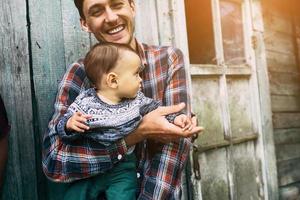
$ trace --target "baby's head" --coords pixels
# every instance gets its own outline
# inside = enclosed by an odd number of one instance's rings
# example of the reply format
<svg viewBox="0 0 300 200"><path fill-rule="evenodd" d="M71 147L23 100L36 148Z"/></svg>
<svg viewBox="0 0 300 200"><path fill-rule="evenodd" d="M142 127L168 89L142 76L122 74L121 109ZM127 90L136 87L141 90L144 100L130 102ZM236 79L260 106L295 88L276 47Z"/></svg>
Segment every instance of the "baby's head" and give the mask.
<svg viewBox="0 0 300 200"><path fill-rule="evenodd" d="M93 46L86 56L84 62L85 69L87 76L94 86L100 91L104 90L108 90L112 91L114 95L116 95L120 98L134 98L136 95L140 87L142 81L139 75L141 68L141 61L137 53L129 46L124 44L106 43L100 43Z"/></svg>

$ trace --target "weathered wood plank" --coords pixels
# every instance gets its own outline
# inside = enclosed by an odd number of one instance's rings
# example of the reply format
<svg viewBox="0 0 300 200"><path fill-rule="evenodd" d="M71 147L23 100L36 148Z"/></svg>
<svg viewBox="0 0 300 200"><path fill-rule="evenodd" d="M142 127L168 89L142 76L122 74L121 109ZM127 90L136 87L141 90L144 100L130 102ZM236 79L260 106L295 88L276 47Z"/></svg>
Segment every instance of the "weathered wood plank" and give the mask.
<svg viewBox="0 0 300 200"><path fill-rule="evenodd" d="M185 66L188 73L189 71L189 63L188 45L187 26L187 22L185 10L185 2L181 0L171 0L170 6L170 10L172 11L171 19L172 17L173 33L174 37L173 46L174 46L180 49L183 53L185 57Z"/></svg>
<svg viewBox="0 0 300 200"><path fill-rule="evenodd" d="M221 148L223 149L214 150L204 153L200 155L199 160L201 169L201 173L202 181L201 179L202 198L206 200L217 200L215 199L230 200L229 189L229 184L227 175L228 175L227 155L226 148Z"/></svg>
<svg viewBox="0 0 300 200"><path fill-rule="evenodd" d="M283 186L300 181L300 175L299 171L300 167L300 158L298 158L294 159L277 162L278 174L279 185L282 186Z"/></svg>
<svg viewBox="0 0 300 200"><path fill-rule="evenodd" d="M278 162L286 160L300 158L300 142L298 143L288 144L284 144L276 145L276 154L277 160Z"/></svg>
<svg viewBox="0 0 300 200"><path fill-rule="evenodd" d="M300 130L299 128L296 128L292 129L275 129L274 132L274 142L276 145L285 144L291 144L300 143Z"/></svg>
<svg viewBox="0 0 300 200"><path fill-rule="evenodd" d="M285 200L300 200L300 184L299 182L294 184L293 184L282 187L281 186L279 192L280 196L280 199Z"/></svg>
<svg viewBox="0 0 300 200"><path fill-rule="evenodd" d="M63 39L62 37L64 43L65 53L65 61L67 66L74 62L76 62L79 58L83 58L87 52L89 50L91 41L90 34L85 32L81 29L80 22L80 17L76 7L75 8L74 1L72 0L65 0L61 2L61 14L60 14L63 20ZM53 17L59 18L57 16L53 15ZM60 24L61 26L61 21Z"/></svg>
<svg viewBox="0 0 300 200"><path fill-rule="evenodd" d="M30 0L29 4L31 8L30 17L32 21L31 33L32 53L32 59L33 77L38 117L39 129L41 136L46 129L50 117L53 111L53 103L57 90L57 86L66 68L64 50L63 25L61 19L61 4L55 1L47 2L35 0ZM47 7L47 12L43 9Z"/></svg>
<svg viewBox="0 0 300 200"><path fill-rule="evenodd" d="M261 120L259 124L261 124L260 130L262 134L261 136L261 140L258 140L258 144L260 144L264 147L257 152L263 157L261 161L262 165L262 169L263 181L266 183L264 191L266 189L268 198L274 200L278 199L278 185L276 164L275 147L273 141L273 134L272 115L270 95L270 89L267 65L266 58L266 50L262 32L256 31L255 30L254 35L257 41L257 46L255 49L255 56L257 75L258 86L259 92L259 103L261 116ZM263 20L259 18L255 20Z"/></svg>
<svg viewBox="0 0 300 200"><path fill-rule="evenodd" d="M262 6L262 2L259 0L250 0L251 11L253 27L253 31L263 32L264 30L263 11Z"/></svg>
<svg viewBox="0 0 300 200"><path fill-rule="evenodd" d="M199 120L199 124L205 128L205 132L198 137L197 142L200 145L207 145L213 143L219 143L224 141L224 136L221 112L219 93L219 77L208 77L202 78L193 78L193 82L192 89L194 98L192 102L194 111L197 116ZM211 88L209 92L207 92L207 87Z"/></svg>
<svg viewBox="0 0 300 200"><path fill-rule="evenodd" d="M293 31L292 28L292 24L290 18L283 17L282 15L275 15L272 13L269 12L264 15L264 19L265 31L270 30L278 32L290 34L291 35Z"/></svg>
<svg viewBox="0 0 300 200"><path fill-rule="evenodd" d="M173 14L173 10L170 10L170 3L171 2L167 1L156 0L156 9L158 18L158 27L159 41L161 45L165 45L170 46L173 44L174 38L172 23L172 19L171 17Z"/></svg>
<svg viewBox="0 0 300 200"><path fill-rule="evenodd" d="M299 34L296 39L297 46L298 52L298 59L300 60L300 26L298 31L299 31L298 35ZM300 63L300 61L298 62ZM299 66L298 65L298 67L299 67Z"/></svg>
<svg viewBox="0 0 300 200"><path fill-rule="evenodd" d="M267 62L268 66L268 70L271 72L275 72L292 73L299 73L299 68L297 67L296 58L294 54L292 53L288 54L284 54L277 52L271 51L267 51L266 54Z"/></svg>
<svg viewBox="0 0 300 200"><path fill-rule="evenodd" d="M31 38L32 66L33 72L32 76L34 85L34 109L35 107L34 123L36 132L36 144L35 148L38 156L37 159L38 167L37 171L39 184L38 187L39 195L39 199L46 199L46 179L41 168L41 143L43 135L46 130L48 122L54 110L54 106L53 106L58 84L66 68L65 57L64 37L63 32L62 13L61 2L57 1L48 1L28 0L30 10L29 15L31 22L31 27L30 32ZM47 12L44 11L46 7Z"/></svg>
<svg viewBox="0 0 300 200"><path fill-rule="evenodd" d="M247 78L228 78L227 81L229 108L231 128L231 137L240 138L246 135L250 135L254 133L254 128L252 127L253 123L252 121L253 121L251 113L252 109L251 104L251 97L249 81Z"/></svg>
<svg viewBox="0 0 300 200"><path fill-rule="evenodd" d="M159 44L159 40L158 25L156 11L156 2L154 1L136 1L135 0L137 13L136 14L136 30L135 28L136 35L139 40L139 41L147 43L154 45L158 45Z"/></svg>
<svg viewBox="0 0 300 200"><path fill-rule="evenodd" d="M271 95L299 95L300 93L300 78L299 74L291 73L285 73L269 72L270 82Z"/></svg>
<svg viewBox="0 0 300 200"><path fill-rule="evenodd" d="M266 45L266 49L272 51L279 52L285 54L290 53L294 53L294 46L293 42L292 35L287 34L278 32L272 30L266 29L264 35L264 41Z"/></svg>
<svg viewBox="0 0 300 200"><path fill-rule="evenodd" d="M233 169L234 169L233 173L235 193L234 195L236 198L234 199L240 199L247 200L263 198L262 197L263 194L259 194L261 188L263 184L261 179L259 163L256 158L255 151L255 147L254 142L248 142L240 144L228 148L232 148L231 154L232 158L231 163L232 161Z"/></svg>
<svg viewBox="0 0 300 200"><path fill-rule="evenodd" d="M266 0L262 1L263 6L264 6L263 12L264 16L265 14L269 14L281 17L285 17L286 18L290 17L291 8L290 7L291 4L289 3L287 3L281 0Z"/></svg>
<svg viewBox="0 0 300 200"><path fill-rule="evenodd" d="M9 137L9 153L5 184L0 198L12 200L27 199L38 200L37 178L36 171L37 165L36 160L35 141L34 136L35 134L32 123L33 118L30 73L29 46L27 27L28 23L26 19L26 2L21 0L3 0L0 5L0 33L1 37L0 42L0 91L8 113L8 117L12 127Z"/></svg>
<svg viewBox="0 0 300 200"><path fill-rule="evenodd" d="M273 116L273 122L274 128L300 128L300 113L274 113Z"/></svg>
<svg viewBox="0 0 300 200"><path fill-rule="evenodd" d="M275 129L274 134L274 141L276 145L276 149L277 161L281 161L293 159L298 158L300 158L300 130L299 128L295 128L293 129Z"/></svg>
<svg viewBox="0 0 300 200"><path fill-rule="evenodd" d="M272 110L274 112L300 112L300 96L288 96L282 95L284 96L278 95L273 95L271 96Z"/></svg>

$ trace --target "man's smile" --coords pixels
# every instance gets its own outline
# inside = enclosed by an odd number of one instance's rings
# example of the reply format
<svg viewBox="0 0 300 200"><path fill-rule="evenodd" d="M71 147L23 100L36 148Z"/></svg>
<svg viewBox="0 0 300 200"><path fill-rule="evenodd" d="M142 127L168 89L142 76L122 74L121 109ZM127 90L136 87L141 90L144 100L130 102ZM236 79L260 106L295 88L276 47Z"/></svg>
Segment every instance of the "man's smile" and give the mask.
<svg viewBox="0 0 300 200"><path fill-rule="evenodd" d="M123 24L119 25L115 27L111 28L106 31L107 34L112 35L116 34L124 30L125 29L125 25L121 25Z"/></svg>

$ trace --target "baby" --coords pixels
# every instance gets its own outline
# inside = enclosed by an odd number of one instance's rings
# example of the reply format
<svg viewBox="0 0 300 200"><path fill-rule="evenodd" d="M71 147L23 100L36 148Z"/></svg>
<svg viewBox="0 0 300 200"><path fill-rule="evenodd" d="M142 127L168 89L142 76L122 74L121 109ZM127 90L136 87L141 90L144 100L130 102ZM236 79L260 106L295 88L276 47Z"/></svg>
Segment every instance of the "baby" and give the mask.
<svg viewBox="0 0 300 200"><path fill-rule="evenodd" d="M141 121L143 116L159 107L161 103L153 99L145 97L141 90L142 78L138 75L141 71L141 61L137 53L130 47L124 44L104 43L94 45L85 57L84 64L87 76L94 87L80 93L74 102L69 107L65 115L60 120L57 126L58 134L66 141L73 141L83 139L92 140L103 145L108 146L118 140L125 137L137 128ZM109 172L97 176L92 179L97 185L93 184L94 190L98 194L105 192L107 199L135 199L137 183L136 176L136 159L133 152L134 146L128 149L127 156L117 165L113 166ZM183 114L177 113L166 116L168 121L186 130L191 128L192 124L188 117Z"/></svg>

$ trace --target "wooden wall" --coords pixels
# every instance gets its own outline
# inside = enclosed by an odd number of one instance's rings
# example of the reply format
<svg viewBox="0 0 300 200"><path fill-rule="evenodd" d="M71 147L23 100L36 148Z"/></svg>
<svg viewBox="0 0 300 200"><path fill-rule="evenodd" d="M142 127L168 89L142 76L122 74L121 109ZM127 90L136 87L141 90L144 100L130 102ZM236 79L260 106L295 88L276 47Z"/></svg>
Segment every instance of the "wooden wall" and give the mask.
<svg viewBox="0 0 300 200"><path fill-rule="evenodd" d="M299 1L263 0L265 33L264 38L265 42L269 77L273 117L274 137L277 161L278 181L280 188L280 195L282 199L288 199L295 198L300 196L300 67L299 62L300 32L300 21L299 14L295 11L300 9Z"/></svg>
<svg viewBox="0 0 300 200"><path fill-rule="evenodd" d="M79 58L84 56L89 48L96 40L90 35L82 31L79 24L79 16L72 0L54 1L32 0L3 0L0 5L0 92L8 112L8 117L12 127L9 138L9 157L6 174L5 184L0 199L7 200L25 200L48 199L48 184L41 168L41 141L52 113L54 100L58 84L67 66ZM140 41L152 44L173 45L181 48L187 55L186 38L185 32L181 31L179 24L185 27L185 21L183 11L183 1L173 0L166 1L156 0L136 0L137 13L136 20L136 35Z"/></svg>

